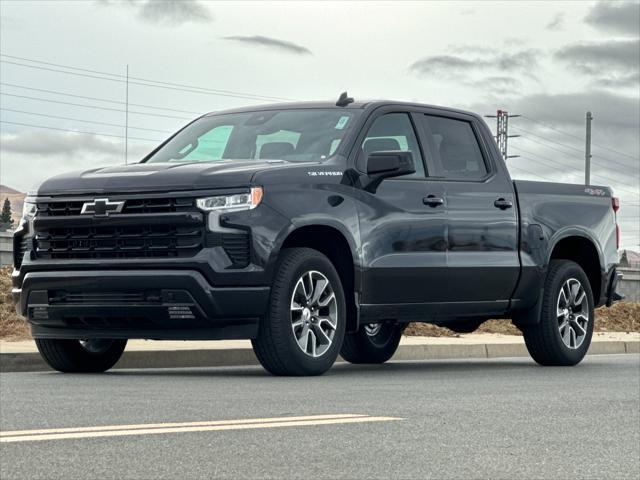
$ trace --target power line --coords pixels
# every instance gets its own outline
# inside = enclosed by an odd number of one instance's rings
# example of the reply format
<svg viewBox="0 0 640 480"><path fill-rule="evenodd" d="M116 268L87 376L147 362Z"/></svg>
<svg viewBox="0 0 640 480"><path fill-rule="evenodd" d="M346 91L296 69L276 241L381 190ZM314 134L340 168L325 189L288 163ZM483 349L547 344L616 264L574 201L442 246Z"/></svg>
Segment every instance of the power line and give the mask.
<svg viewBox="0 0 640 480"><path fill-rule="evenodd" d="M0 108L0 112L1 111L39 116L48 118L66 120L81 122L114 127L125 128L125 125L82 119L70 117L59 116L39 113L20 110L9 109L5 108ZM141 127L129 126L130 130L131 129L156 132L165 133L174 133L171 131L164 130L145 128Z"/></svg>
<svg viewBox="0 0 640 480"><path fill-rule="evenodd" d="M592 174L592 176L597 177L604 178L610 181L612 181L626 185L632 188L636 188L636 185L629 184L621 181L617 179L601 174ZM555 163L555 164L564 166L563 164L557 161L533 152L525 150L518 146L517 148L524 152L528 153L533 156L543 158L550 161ZM573 160L580 161L574 157L569 156L566 152L563 152L559 150L554 149L565 155L566 158ZM530 139L526 139L535 143L540 143ZM552 148L551 146L547 148ZM521 137L526 138L527 137Z"/></svg>
<svg viewBox="0 0 640 480"><path fill-rule="evenodd" d="M569 173L574 173L572 169L563 165L556 161L540 155L521 148L522 147L516 147L521 151L530 155L533 155L533 158L523 157L524 159L535 162L539 162L550 167L562 170ZM608 182L611 181L617 184L621 184L632 188L636 188L635 186L622 182L618 180L598 174L592 174L592 176L604 179ZM632 191L621 187L617 187L617 189L631 193L635 195L639 195L637 191ZM548 160L550 163L543 162L542 159Z"/></svg>
<svg viewBox="0 0 640 480"><path fill-rule="evenodd" d="M0 95L46 102L80 107L96 109L108 111L120 112L124 113L125 109L120 109L91 105L87 105L61 101L21 95L12 94L0 92ZM132 111L130 109L129 113L154 117L160 117L178 119L187 120L191 120L191 118L171 115Z"/></svg>
<svg viewBox="0 0 640 480"><path fill-rule="evenodd" d="M21 126L52 130L75 133L92 135L109 137L120 138L126 138L122 135L108 134L95 132L81 131L65 129L47 126L30 124L15 122L0 120L0 123ZM135 137L130 137L128 138L139 140L153 142L160 142L163 140L145 138Z"/></svg>
<svg viewBox="0 0 640 480"><path fill-rule="evenodd" d="M166 82L150 79L138 77L129 77L129 78L142 81L158 83L171 86L175 86L208 91L223 94L242 95L252 97L257 99L289 101L294 99L241 92L228 90L214 89L207 87L201 87L192 85ZM126 75L89 69L67 65L43 61L30 58L15 56L4 54L0 54L3 57L51 66L91 73L113 77L117 78L126 79Z"/></svg>
<svg viewBox="0 0 640 480"><path fill-rule="evenodd" d="M555 160L549 158L524 149L516 147L521 151L533 156L534 157L527 160L533 161L537 161L553 168L559 169L569 173L575 173L573 169ZM592 174L592 176L596 177L610 181L627 186L631 188L636 188L636 185L629 184L621 181L617 179L600 174ZM547 160L552 163L546 163L541 161L541 159Z"/></svg>
<svg viewBox="0 0 640 480"><path fill-rule="evenodd" d="M246 99L264 101L290 101L291 99L224 90L220 90L183 84L165 82L157 80L138 77L129 77L133 80L128 83L143 86L161 88L203 94ZM68 66L35 60L25 59L24 60L35 63L40 63L41 65L32 65L5 60L0 60L3 63L26 68L30 68L90 78L110 81L122 83L126 83L125 76L121 75ZM77 72L62 70L58 68L46 67L42 65L52 65L63 68L77 70ZM1 53L0 56L11 58L16 58ZM91 73L79 73L81 72L93 72Z"/></svg>
<svg viewBox="0 0 640 480"><path fill-rule="evenodd" d="M562 153L567 153L565 152L545 143L548 142L573 150L582 154L583 152L582 150L560 142L557 142L548 138L541 136L522 128L517 126L512 127L522 132L537 138L544 140L545 141L536 141L531 139L527 137L522 137L536 143L547 146L547 148L553 149ZM602 158L610 162L618 164L625 167L633 167L630 164L618 161L605 157L599 156ZM595 160L592 160L592 163L607 167L607 165L602 164Z"/></svg>
<svg viewBox="0 0 640 480"><path fill-rule="evenodd" d="M29 87L4 82L0 82L0 85L10 87L45 93L50 93L70 97L104 102L122 105L126 105L125 102L114 100L97 97L85 96L52 90L39 88ZM187 113L199 115L202 115L202 112L199 112L183 110L142 104L129 103L130 106L169 111L180 113Z"/></svg>
<svg viewBox="0 0 640 480"><path fill-rule="evenodd" d="M522 115L522 118L528 119L530 121L539 124L557 132L577 139L583 141L584 139L578 136L564 131L552 126L548 124L532 118L526 115ZM599 147L610 151L614 153L628 157L636 161L638 157L622 152L600 144L592 143Z"/></svg>

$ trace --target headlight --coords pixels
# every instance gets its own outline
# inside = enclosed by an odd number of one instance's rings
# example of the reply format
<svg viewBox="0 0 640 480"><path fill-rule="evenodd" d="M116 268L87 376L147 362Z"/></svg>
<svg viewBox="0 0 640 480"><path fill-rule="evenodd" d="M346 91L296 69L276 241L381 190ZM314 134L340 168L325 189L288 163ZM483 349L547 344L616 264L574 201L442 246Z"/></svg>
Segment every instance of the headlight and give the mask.
<svg viewBox="0 0 640 480"><path fill-rule="evenodd" d="M236 211L253 209L259 205L262 199L263 191L261 187L251 187L250 192L230 195L215 196L197 199L196 203L198 208L206 212Z"/></svg>
<svg viewBox="0 0 640 480"><path fill-rule="evenodd" d="M28 221L34 217L37 209L36 203L32 199L26 198L23 204L23 210L21 222Z"/></svg>

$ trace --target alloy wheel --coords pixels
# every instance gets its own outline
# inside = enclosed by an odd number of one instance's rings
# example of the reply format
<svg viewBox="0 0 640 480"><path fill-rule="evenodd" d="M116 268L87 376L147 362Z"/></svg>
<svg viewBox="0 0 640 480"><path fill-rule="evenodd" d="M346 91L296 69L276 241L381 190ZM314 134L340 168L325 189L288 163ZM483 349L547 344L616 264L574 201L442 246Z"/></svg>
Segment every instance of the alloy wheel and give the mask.
<svg viewBox="0 0 640 480"><path fill-rule="evenodd" d="M563 342L569 349L578 349L583 343L587 335L589 316L589 308L587 296L583 286L576 278L569 278L563 285L559 293L557 303L557 316L559 332Z"/></svg>
<svg viewBox="0 0 640 480"><path fill-rule="evenodd" d="M299 347L304 353L312 357L320 357L331 347L335 335L338 322L338 309L337 300L332 285L325 275L317 271L308 271L301 276L296 283L292 293L290 307L291 325L294 336Z"/></svg>

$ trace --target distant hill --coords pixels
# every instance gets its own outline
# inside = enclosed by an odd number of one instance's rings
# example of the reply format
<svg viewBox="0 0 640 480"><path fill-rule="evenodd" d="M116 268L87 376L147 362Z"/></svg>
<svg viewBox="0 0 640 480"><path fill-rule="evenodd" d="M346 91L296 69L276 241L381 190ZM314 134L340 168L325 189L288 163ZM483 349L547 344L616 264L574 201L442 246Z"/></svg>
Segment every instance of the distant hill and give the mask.
<svg viewBox="0 0 640 480"><path fill-rule="evenodd" d="M18 191L10 187L4 185L0 185L0 209L4 202L5 198L8 198L11 203L12 211L12 216L14 220L14 226L17 226L22 214L23 204L26 194Z"/></svg>

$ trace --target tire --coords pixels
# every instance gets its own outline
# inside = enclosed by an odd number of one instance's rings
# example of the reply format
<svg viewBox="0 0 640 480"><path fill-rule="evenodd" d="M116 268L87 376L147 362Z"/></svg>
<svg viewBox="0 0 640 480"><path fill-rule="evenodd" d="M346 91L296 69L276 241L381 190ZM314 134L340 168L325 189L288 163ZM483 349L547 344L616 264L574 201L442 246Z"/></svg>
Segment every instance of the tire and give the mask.
<svg viewBox="0 0 640 480"><path fill-rule="evenodd" d="M572 366L578 364L584 357L590 345L594 326L594 305L592 293L588 278L580 266L574 262L566 260L555 260L550 262L543 292L541 315L539 324L523 326L523 334L527 348L532 358L542 366Z"/></svg>
<svg viewBox="0 0 640 480"><path fill-rule="evenodd" d="M347 361L354 364L382 364L391 358L398 348L403 330L403 325L391 323L383 323L379 324L364 325L357 332L346 334L340 354Z"/></svg>
<svg viewBox="0 0 640 480"><path fill-rule="evenodd" d="M35 339L36 345L42 357L49 366L58 371L66 373L97 373L106 371L115 365L120 358L127 344L127 340L118 340L98 339L85 341L61 339Z"/></svg>
<svg viewBox="0 0 640 480"><path fill-rule="evenodd" d="M275 375L300 376L320 375L327 371L335 362L343 341L346 322L346 303L341 281L337 271L327 257L318 251L307 248L289 248L281 252L271 291L270 305L268 315L261 321L257 338L252 340L253 349L260 363L266 370Z"/></svg>

